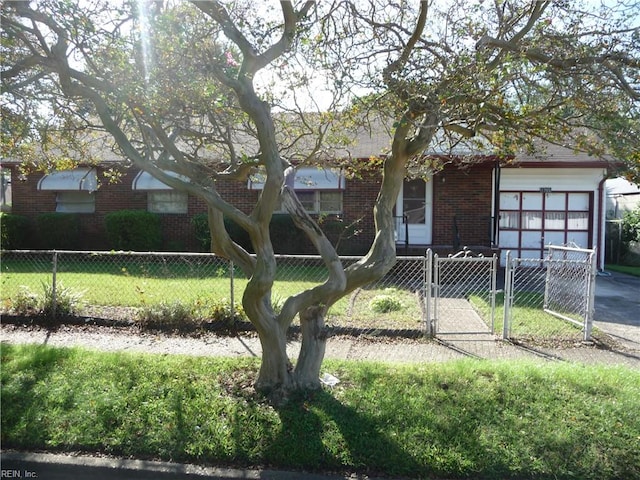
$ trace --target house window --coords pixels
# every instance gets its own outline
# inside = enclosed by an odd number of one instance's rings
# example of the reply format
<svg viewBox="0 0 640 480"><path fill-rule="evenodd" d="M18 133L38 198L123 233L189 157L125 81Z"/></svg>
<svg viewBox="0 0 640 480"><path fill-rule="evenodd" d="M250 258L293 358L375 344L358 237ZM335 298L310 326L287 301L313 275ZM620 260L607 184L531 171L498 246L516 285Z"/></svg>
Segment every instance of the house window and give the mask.
<svg viewBox="0 0 640 480"><path fill-rule="evenodd" d="M338 169L326 169L311 167L301 167L295 171L295 175L292 184L298 198L307 212L316 214L320 213L337 214L342 213L343 207L343 197L342 192L345 187L345 179L343 173ZM266 177L262 171L250 178L248 182L248 190L263 190ZM276 211L281 213L286 210L280 205Z"/></svg>
<svg viewBox="0 0 640 480"><path fill-rule="evenodd" d="M342 191L317 191L318 196L319 208L319 212L328 213L342 213Z"/></svg>
<svg viewBox="0 0 640 480"><path fill-rule="evenodd" d="M341 191L334 191L318 190L314 191L310 190L305 190L301 191L296 191L296 195L307 213L314 214L324 213L331 214L338 214L342 213L342 201L343 197ZM275 211L279 213L285 213L286 209L281 205Z"/></svg>
<svg viewBox="0 0 640 480"><path fill-rule="evenodd" d="M95 213L95 197L92 192L84 191L59 191L56 196L56 212L71 213Z"/></svg>
<svg viewBox="0 0 640 480"><path fill-rule="evenodd" d="M186 214L188 211L188 197L187 193L173 190L164 190L162 191L149 191L147 194L147 208L149 212L164 214Z"/></svg>
<svg viewBox="0 0 640 480"><path fill-rule="evenodd" d="M304 208L308 212L316 212L316 193L318 192L312 191L300 191L295 193L297 196Z"/></svg>
<svg viewBox="0 0 640 480"><path fill-rule="evenodd" d="M68 170L54 171L45 175L38 181L37 188L40 191L51 191L56 192L56 212L69 213L95 213L95 192L98 186L96 170L93 168L83 167Z"/></svg>

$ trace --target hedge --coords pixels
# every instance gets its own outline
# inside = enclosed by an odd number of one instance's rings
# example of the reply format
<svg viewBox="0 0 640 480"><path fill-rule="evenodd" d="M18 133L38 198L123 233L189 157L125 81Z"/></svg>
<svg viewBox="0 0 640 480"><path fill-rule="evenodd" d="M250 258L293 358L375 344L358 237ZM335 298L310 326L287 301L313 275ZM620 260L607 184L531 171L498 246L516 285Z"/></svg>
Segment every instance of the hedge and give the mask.
<svg viewBox="0 0 640 480"><path fill-rule="evenodd" d="M0 212L0 244L2 249L10 250L30 248L29 240L31 236L31 223L28 217L4 212Z"/></svg>
<svg viewBox="0 0 640 480"><path fill-rule="evenodd" d="M39 247L46 249L50 249L73 250L78 249L80 242L80 222L78 214L69 213L50 212L39 214L36 218L36 225L39 241Z"/></svg>
<svg viewBox="0 0 640 480"><path fill-rule="evenodd" d="M307 240L303 233L295 226L291 217L287 214L274 214L270 226L271 239L276 253L286 254L305 253L307 245ZM191 221L194 228L194 234L199 241L202 251L210 251L210 234L208 224L207 214L204 213L193 216ZM248 251L253 253L253 250L248 233L231 220L225 217L224 223L228 233L233 240Z"/></svg>
<svg viewBox="0 0 640 480"><path fill-rule="evenodd" d="M109 247L114 250L141 251L159 251L162 247L162 229L160 217L156 214L142 210L121 210L105 215L105 225Z"/></svg>

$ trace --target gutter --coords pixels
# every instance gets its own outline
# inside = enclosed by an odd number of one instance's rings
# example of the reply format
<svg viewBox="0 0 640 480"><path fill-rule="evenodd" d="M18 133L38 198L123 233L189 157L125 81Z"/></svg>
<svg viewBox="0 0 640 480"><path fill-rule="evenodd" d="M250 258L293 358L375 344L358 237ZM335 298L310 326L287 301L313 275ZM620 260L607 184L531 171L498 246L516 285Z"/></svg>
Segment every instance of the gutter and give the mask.
<svg viewBox="0 0 640 480"><path fill-rule="evenodd" d="M499 238L498 239L499 229L499 220L500 186L501 166L499 160L496 160L494 169L493 182L494 183L493 187L492 222L492 229L490 241L492 248L498 248Z"/></svg>

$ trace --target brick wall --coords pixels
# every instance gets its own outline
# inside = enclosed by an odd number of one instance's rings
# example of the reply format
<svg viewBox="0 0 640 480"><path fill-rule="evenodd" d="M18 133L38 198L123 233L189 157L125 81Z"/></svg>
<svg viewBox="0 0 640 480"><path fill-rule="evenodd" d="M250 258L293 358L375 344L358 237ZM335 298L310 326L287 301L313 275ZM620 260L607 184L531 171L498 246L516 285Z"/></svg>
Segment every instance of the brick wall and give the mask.
<svg viewBox="0 0 640 480"><path fill-rule="evenodd" d="M360 179L348 179L343 194L343 219L344 225L348 225L356 221L355 228L359 233L345 241L338 253L345 254L363 254L368 250L374 238L374 226L373 207L379 191L381 183L381 176L369 174Z"/></svg>
<svg viewBox="0 0 640 480"><path fill-rule="evenodd" d="M491 178L492 170L491 165L480 165L461 170L450 166L433 178L433 244L442 247L452 246L454 237L452 219L456 218L461 245L478 246L490 246L489 235L492 192ZM96 214L78 214L81 222L81 249L100 250L109 248L104 225L104 216L110 212L123 209L147 209L147 193L143 191L133 191L131 186L137 170L123 170L122 180L117 183L105 183L94 193L96 200ZM339 248L339 254L361 254L367 251L374 237L373 207L381 182L380 175L368 174L360 179L348 179L343 194L343 214L339 216L342 226L346 227L354 222L358 234L341 240ZM169 250L199 251L200 246L194 235L191 219L194 215L206 212L206 204L198 198L191 196L188 201L188 214L162 214L164 249ZM37 191L37 182L42 177L42 173L29 175L26 179L20 180L17 175L13 174L13 213L34 219L39 213L56 211L56 191ZM219 182L217 186L220 195L246 213L251 212L260 192L249 190L235 182ZM327 225L328 236L335 240L341 232L334 221L331 228ZM306 246L304 253L315 253L311 245L303 239L303 232L295 231L292 235L299 235ZM37 234L31 247L38 248ZM103 178L99 170L98 179ZM337 220L330 217L326 220Z"/></svg>
<svg viewBox="0 0 640 480"><path fill-rule="evenodd" d="M461 169L454 166L447 167L441 172L434 176L433 195L433 244L443 246L454 246L454 217L457 223L460 246L481 246L490 247L491 208L493 195L492 184L492 164L484 164Z"/></svg>

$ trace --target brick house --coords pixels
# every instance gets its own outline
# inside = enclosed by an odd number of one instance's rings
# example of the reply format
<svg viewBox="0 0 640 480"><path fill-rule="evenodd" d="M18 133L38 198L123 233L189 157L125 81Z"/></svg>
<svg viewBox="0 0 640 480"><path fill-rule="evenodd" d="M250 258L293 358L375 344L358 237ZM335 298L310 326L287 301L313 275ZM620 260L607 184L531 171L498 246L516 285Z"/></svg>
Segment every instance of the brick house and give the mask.
<svg viewBox="0 0 640 480"><path fill-rule="evenodd" d="M477 157L471 164L459 165L454 159L441 170L425 179L406 179L396 205L396 235L399 254L421 254L429 247L440 253L451 253L464 246L486 253L511 250L519 257L542 258L545 245L574 243L582 247L604 247L605 195L603 186L608 164L601 160L560 147L550 146L543 157L519 157L503 166L492 156ZM15 164L5 161L3 167L12 171L12 213L34 219L43 212L76 212L80 218L81 231L80 248L88 250L109 249L104 226L104 216L110 212L123 209L138 209L156 212L161 218L165 249L195 251L201 249L191 222L194 215L206 212L206 205L197 198L171 189L146 173L130 168L122 170L121 180L116 183L105 182L102 171L113 167L113 163L44 175L40 172L20 177ZM372 209L380 184L379 173L368 173L358 178L350 178L338 170L323 171L311 168L300 168L296 173L295 188L307 209L335 228L338 218L343 226L354 224L359 233L341 239L340 254L360 254L366 251L374 236ZM220 181L217 186L221 196L247 212L251 210L260 192L260 181L250 181L245 185ZM301 234L296 253L314 253ZM37 233L29 247L38 248L39 242ZM366 163L369 157L361 151L357 157ZM340 229L332 228L329 235L338 236Z"/></svg>

